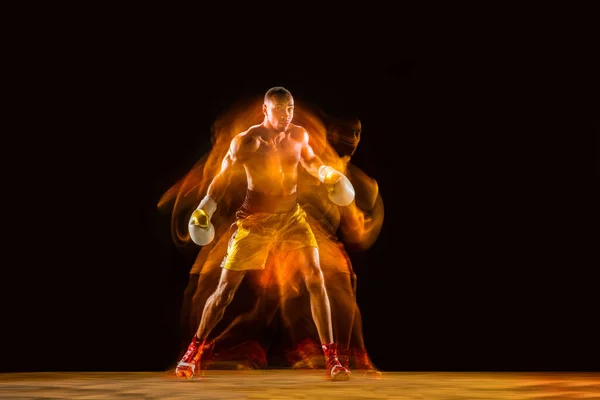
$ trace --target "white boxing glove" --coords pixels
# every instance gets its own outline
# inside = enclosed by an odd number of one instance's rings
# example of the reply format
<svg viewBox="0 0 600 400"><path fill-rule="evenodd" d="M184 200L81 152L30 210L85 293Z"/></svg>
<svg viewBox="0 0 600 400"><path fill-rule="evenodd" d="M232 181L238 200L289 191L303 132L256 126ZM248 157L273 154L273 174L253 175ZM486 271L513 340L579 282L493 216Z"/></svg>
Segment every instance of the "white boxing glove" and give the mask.
<svg viewBox="0 0 600 400"><path fill-rule="evenodd" d="M206 195L200 203L195 211L193 212L188 225L190 236L193 242L200 246L208 245L215 238L215 230L211 220L212 217L217 208L217 204L210 196Z"/></svg>
<svg viewBox="0 0 600 400"><path fill-rule="evenodd" d="M319 180L327 186L328 194L329 199L335 204L339 206L347 206L354 200L355 192L351 183L347 177L343 174L330 166L322 165L319 169L318 174Z"/></svg>

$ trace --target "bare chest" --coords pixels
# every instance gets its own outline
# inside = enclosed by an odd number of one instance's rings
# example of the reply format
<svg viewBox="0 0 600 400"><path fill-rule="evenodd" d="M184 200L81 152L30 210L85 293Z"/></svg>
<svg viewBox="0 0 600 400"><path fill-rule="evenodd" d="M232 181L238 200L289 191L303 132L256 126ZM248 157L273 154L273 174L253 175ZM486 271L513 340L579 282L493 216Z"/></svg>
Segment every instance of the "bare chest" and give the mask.
<svg viewBox="0 0 600 400"><path fill-rule="evenodd" d="M257 138L256 148L251 158L251 162L258 167L262 166L270 168L276 167L279 168L289 168L297 166L300 159L301 147L300 143L289 138L276 139L267 141L261 138Z"/></svg>

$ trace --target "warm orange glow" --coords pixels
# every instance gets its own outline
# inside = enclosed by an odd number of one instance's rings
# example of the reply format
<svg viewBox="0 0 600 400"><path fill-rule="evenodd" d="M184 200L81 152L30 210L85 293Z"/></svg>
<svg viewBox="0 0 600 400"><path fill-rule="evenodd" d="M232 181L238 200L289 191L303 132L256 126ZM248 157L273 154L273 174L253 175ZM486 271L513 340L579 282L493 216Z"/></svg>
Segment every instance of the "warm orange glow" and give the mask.
<svg viewBox="0 0 600 400"><path fill-rule="evenodd" d="M338 207L329 200L326 186L301 168L298 174L298 202L306 212L319 245L320 260L331 305L335 340L349 351L359 367L369 361L364 347L360 314L355 297L356 277L344 245L365 251L377 240L383 221L383 204L376 181L350 162L348 157L340 157L328 140L326 126L316 111L296 102L292 124L303 126L308 132L311 147L324 163L345 174L351 180L356 192L355 202L346 207ZM257 363L264 359L264 355L256 356L256 349L261 337L260 330L279 314L285 323L286 345L286 358L292 365L308 367L315 365L323 357L316 328L312 320L309 298L295 262L284 254L272 254L265 269L249 275L246 281L255 288L247 292L241 291L236 294L234 302L241 304L238 308L232 304L221 322L212 333L222 357L251 357L247 354L232 354L231 349L241 343L249 343ZM187 224L194 209L205 195L211 181L217 173L233 136L263 121L262 107L263 97L241 102L219 117L212 127L212 150L198 161L190 171L164 194L157 205L161 211L171 213L171 230L176 246L196 246L190 241ZM244 171L240 169L231 176L229 187L211 220L215 226L216 236L213 242L200 248L190 276L198 281L194 293L187 296L190 302L190 328L193 332L197 327L206 301L218 284L221 262L226 254L228 241L231 235L230 226L235 222L235 212L244 200L247 183ZM247 308L243 304L254 305Z"/></svg>

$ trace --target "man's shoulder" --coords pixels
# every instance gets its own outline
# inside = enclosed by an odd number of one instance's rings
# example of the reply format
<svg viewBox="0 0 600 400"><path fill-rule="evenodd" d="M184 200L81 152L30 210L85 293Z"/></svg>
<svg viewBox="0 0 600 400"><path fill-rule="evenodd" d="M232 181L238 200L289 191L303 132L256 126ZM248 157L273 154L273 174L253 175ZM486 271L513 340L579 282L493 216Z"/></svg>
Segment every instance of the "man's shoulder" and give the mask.
<svg viewBox="0 0 600 400"><path fill-rule="evenodd" d="M253 139L260 135L261 131L265 128L260 124L256 125L254 125L250 127L245 131L239 133L235 136L233 140L242 141L246 140Z"/></svg>
<svg viewBox="0 0 600 400"><path fill-rule="evenodd" d="M245 131L241 132L234 136L231 142L231 149L234 151L238 150L242 147L248 144L253 142L260 133L261 129L263 129L261 125L255 125L250 127Z"/></svg>
<svg viewBox="0 0 600 400"><path fill-rule="evenodd" d="M298 125L290 124L289 128L289 132L290 138L294 139L296 141L302 142L306 140L308 136L307 130L303 127Z"/></svg>
<svg viewBox="0 0 600 400"><path fill-rule="evenodd" d="M261 124L257 124L252 126L251 126L245 131L240 134L243 134L249 136L255 136L259 134L260 134L261 131L265 129L263 125Z"/></svg>

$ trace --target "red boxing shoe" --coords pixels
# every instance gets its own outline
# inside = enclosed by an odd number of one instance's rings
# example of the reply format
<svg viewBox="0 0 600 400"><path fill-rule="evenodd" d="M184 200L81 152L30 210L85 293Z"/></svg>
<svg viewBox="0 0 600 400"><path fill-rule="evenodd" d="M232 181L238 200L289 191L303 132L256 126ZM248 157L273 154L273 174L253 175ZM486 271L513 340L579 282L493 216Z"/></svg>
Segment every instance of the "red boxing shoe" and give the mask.
<svg viewBox="0 0 600 400"><path fill-rule="evenodd" d="M176 376L178 377L190 379L200 370L200 360L203 352L205 348L204 342L199 339L194 335L194 336L186 352L182 358L178 363L175 372Z"/></svg>
<svg viewBox="0 0 600 400"><path fill-rule="evenodd" d="M337 347L335 343L331 343L329 344L323 344L322 347L325 357L326 378L335 381L344 381L350 379L350 373L349 369L342 365L339 361L337 351Z"/></svg>

